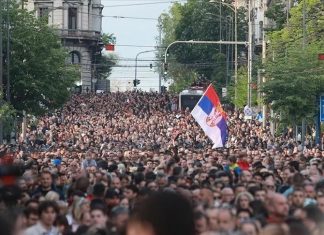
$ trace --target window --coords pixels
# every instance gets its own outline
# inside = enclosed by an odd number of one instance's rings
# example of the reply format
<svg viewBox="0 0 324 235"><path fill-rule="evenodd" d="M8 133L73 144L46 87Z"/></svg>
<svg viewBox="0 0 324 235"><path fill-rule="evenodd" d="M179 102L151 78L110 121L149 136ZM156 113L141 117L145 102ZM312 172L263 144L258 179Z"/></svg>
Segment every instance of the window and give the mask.
<svg viewBox="0 0 324 235"><path fill-rule="evenodd" d="M79 52L75 51L72 51L70 54L68 62L71 64L80 64L80 56Z"/></svg>
<svg viewBox="0 0 324 235"><path fill-rule="evenodd" d="M72 29L73 30L77 29L77 8L69 8L68 11L68 29Z"/></svg>
<svg viewBox="0 0 324 235"><path fill-rule="evenodd" d="M48 7L40 7L39 10L39 18L40 18L44 19L48 24L48 16L49 14Z"/></svg>

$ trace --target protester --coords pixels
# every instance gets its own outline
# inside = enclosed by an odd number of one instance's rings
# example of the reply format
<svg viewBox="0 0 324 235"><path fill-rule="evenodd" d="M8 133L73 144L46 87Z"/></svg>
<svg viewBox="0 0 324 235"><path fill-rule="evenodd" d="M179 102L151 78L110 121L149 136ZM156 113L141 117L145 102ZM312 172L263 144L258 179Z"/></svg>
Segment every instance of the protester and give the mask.
<svg viewBox="0 0 324 235"><path fill-rule="evenodd" d="M303 146L289 135L272 136L268 122L264 128L258 120L244 118L243 112L227 109L228 138L225 148L213 149L213 145L190 115L189 110L176 110L176 97L168 93L149 93L135 92L73 95L63 108L28 122L25 142L21 140L16 146L0 146L0 207L1 217L13 208L21 208L23 212L12 221L2 220L0 226L8 226L8 235L29 234L114 234L118 235L147 234L152 235L197 234L283 234L292 235L298 231L308 231L314 235L321 234L323 223L324 199L323 162L324 152L308 140L307 146Z"/></svg>

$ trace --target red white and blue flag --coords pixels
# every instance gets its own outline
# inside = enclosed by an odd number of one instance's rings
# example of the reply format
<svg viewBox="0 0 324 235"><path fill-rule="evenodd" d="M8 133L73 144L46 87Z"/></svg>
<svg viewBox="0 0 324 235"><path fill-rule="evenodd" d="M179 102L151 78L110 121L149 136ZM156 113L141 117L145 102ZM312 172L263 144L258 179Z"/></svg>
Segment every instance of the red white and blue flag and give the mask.
<svg viewBox="0 0 324 235"><path fill-rule="evenodd" d="M195 107L192 111L191 114L201 127L207 136L211 139L214 144L213 148L224 147L226 142L228 133L226 121L227 117L222 107L218 96L211 83Z"/></svg>

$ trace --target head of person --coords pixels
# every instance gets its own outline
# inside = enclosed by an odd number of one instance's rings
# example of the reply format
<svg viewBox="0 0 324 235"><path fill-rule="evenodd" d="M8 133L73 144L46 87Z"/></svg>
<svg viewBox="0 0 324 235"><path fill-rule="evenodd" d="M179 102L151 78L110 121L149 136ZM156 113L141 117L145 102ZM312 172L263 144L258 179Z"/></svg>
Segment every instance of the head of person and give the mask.
<svg viewBox="0 0 324 235"><path fill-rule="evenodd" d="M105 187L102 183L98 183L94 185L93 190L93 196L96 198L102 198L103 200L105 191Z"/></svg>
<svg viewBox="0 0 324 235"><path fill-rule="evenodd" d="M225 232L232 232L235 228L235 217L231 208L221 208L218 212L218 227L220 231Z"/></svg>
<svg viewBox="0 0 324 235"><path fill-rule="evenodd" d="M60 234L64 234L68 232L69 232L69 224L66 216L64 215L61 215L57 216L55 224L58 229L60 233Z"/></svg>
<svg viewBox="0 0 324 235"><path fill-rule="evenodd" d="M83 212L89 212L90 210L90 203L87 199L83 197L79 197L75 196L73 200L72 208L72 215L75 221L80 221L80 218Z"/></svg>
<svg viewBox="0 0 324 235"><path fill-rule="evenodd" d="M255 200L258 200L264 202L266 198L266 191L260 188L256 190L254 196Z"/></svg>
<svg viewBox="0 0 324 235"><path fill-rule="evenodd" d="M254 200L253 196L248 192L243 192L239 194L238 194L235 200L235 204L237 208L247 209L251 206L249 206L250 202Z"/></svg>
<svg viewBox="0 0 324 235"><path fill-rule="evenodd" d="M289 208L287 200L287 198L281 194L275 193L269 193L267 196L266 204L269 217L271 217L275 220L281 221L285 219L288 216Z"/></svg>
<svg viewBox="0 0 324 235"><path fill-rule="evenodd" d="M116 176L117 177L113 177L111 182L111 186L114 188L119 189L122 187L120 178Z"/></svg>
<svg viewBox="0 0 324 235"><path fill-rule="evenodd" d="M129 208L130 206L130 202L128 198L126 197L122 197L120 200L119 206L126 208Z"/></svg>
<svg viewBox="0 0 324 235"><path fill-rule="evenodd" d="M200 190L200 199L204 204L209 206L209 207L213 206L214 200L213 193L210 189L204 188Z"/></svg>
<svg viewBox="0 0 324 235"><path fill-rule="evenodd" d="M265 189L267 193L272 193L276 192L276 187L275 183L273 179L269 178L270 179L266 179L263 183L263 188Z"/></svg>
<svg viewBox="0 0 324 235"><path fill-rule="evenodd" d="M206 210L206 214L208 221L208 226L209 230L213 231L217 231L218 229L218 209L216 208L210 208Z"/></svg>
<svg viewBox="0 0 324 235"><path fill-rule="evenodd" d="M233 201L234 197L234 193L233 189L229 187L226 187L222 189L221 194L221 199L222 203L231 203Z"/></svg>
<svg viewBox="0 0 324 235"><path fill-rule="evenodd" d="M131 216L127 226L127 235L139 235L137 234L146 235L195 235L194 215L191 203L181 195L173 192L163 191L165 192L156 192L143 199L135 208Z"/></svg>
<svg viewBox="0 0 324 235"><path fill-rule="evenodd" d="M103 203L96 203L92 205L90 211L91 219L91 225L99 229L105 229L108 219L107 212L107 208L105 204Z"/></svg>
<svg viewBox="0 0 324 235"><path fill-rule="evenodd" d="M323 214L324 212L324 195L319 195L321 196L317 196L317 204L318 208L322 211Z"/></svg>
<svg viewBox="0 0 324 235"><path fill-rule="evenodd" d="M10 235L22 235L25 228L25 218L24 213L20 209L14 208L9 208L11 209L6 209L0 210L0 228L1 234Z"/></svg>
<svg viewBox="0 0 324 235"><path fill-rule="evenodd" d="M305 213L304 217L303 219L304 223L311 233L314 234L318 233L323 227L324 223L324 215L320 209L315 205L309 205L305 207L304 206L303 210Z"/></svg>
<svg viewBox="0 0 324 235"><path fill-rule="evenodd" d="M120 203L119 193L117 189L113 188L109 188L106 192L105 195L105 199L106 205L110 208L112 208L116 206Z"/></svg>
<svg viewBox="0 0 324 235"><path fill-rule="evenodd" d="M252 216L252 212L248 209L238 209L236 213L237 220L237 224L239 225L243 222L249 220Z"/></svg>
<svg viewBox="0 0 324 235"><path fill-rule="evenodd" d="M201 234L207 231L208 229L208 222L206 217L204 213L200 211L196 211L194 214L195 225L196 233L197 234Z"/></svg>
<svg viewBox="0 0 324 235"><path fill-rule="evenodd" d="M54 223L58 214L59 214L59 209L57 203L53 201L42 201L39 205L38 211L39 219L42 224L47 227L49 227L53 226Z"/></svg>
<svg viewBox="0 0 324 235"><path fill-rule="evenodd" d="M293 193L292 194L291 199L291 203L293 207L295 207L299 208L303 207L305 200L305 194L302 188L295 188Z"/></svg>
<svg viewBox="0 0 324 235"><path fill-rule="evenodd" d="M303 220L294 218L289 218L285 221L289 228L289 231L291 235L299 235L310 234L309 230L308 229L303 222Z"/></svg>
<svg viewBox="0 0 324 235"><path fill-rule="evenodd" d="M41 187L45 190L50 190L53 182L52 174L48 171L44 171L41 173L40 184L41 182Z"/></svg>
<svg viewBox="0 0 324 235"><path fill-rule="evenodd" d="M123 231L129 218L129 211L127 208L119 206L115 207L114 207L111 212L111 216L113 225L116 227L117 231Z"/></svg>
<svg viewBox="0 0 324 235"><path fill-rule="evenodd" d="M34 225L38 222L39 217L38 214L38 210L34 208L27 208L25 209L26 225L28 227L30 227Z"/></svg>
<svg viewBox="0 0 324 235"><path fill-rule="evenodd" d="M85 212L81 214L80 219L80 225L89 226L91 226L92 222L91 216L90 212Z"/></svg>
<svg viewBox="0 0 324 235"><path fill-rule="evenodd" d="M310 183L304 185L304 190L307 198L314 198L316 197L316 193L314 185Z"/></svg>
<svg viewBox="0 0 324 235"><path fill-rule="evenodd" d="M246 183L251 181L252 179L252 174L251 172L247 170L243 170L240 176L240 179L242 183Z"/></svg>
<svg viewBox="0 0 324 235"><path fill-rule="evenodd" d="M137 187L134 185L130 185L126 186L123 192L125 197L130 200L133 200L137 195L139 191Z"/></svg>
<svg viewBox="0 0 324 235"><path fill-rule="evenodd" d="M259 226L256 221L252 220L246 220L240 223L240 231L245 235L258 235L260 230Z"/></svg>

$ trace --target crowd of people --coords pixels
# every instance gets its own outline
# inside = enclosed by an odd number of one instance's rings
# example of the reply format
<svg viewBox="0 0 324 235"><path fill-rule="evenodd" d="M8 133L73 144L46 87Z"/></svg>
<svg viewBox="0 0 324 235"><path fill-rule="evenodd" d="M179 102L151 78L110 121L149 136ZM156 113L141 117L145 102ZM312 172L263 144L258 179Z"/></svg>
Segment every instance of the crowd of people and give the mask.
<svg viewBox="0 0 324 235"><path fill-rule="evenodd" d="M324 151L310 144L305 146L288 135L273 137L267 124L264 128L258 120L245 119L242 112L227 109L228 139L225 148L213 149L212 144L191 116L189 110L177 110L177 98L168 93L161 94L137 92L73 95L62 109L29 122L26 137L10 153L9 146L2 146L0 153L0 233L8 235L125 235L202 235L231 234L254 235L319 235L324 233L324 196L323 161Z"/></svg>

